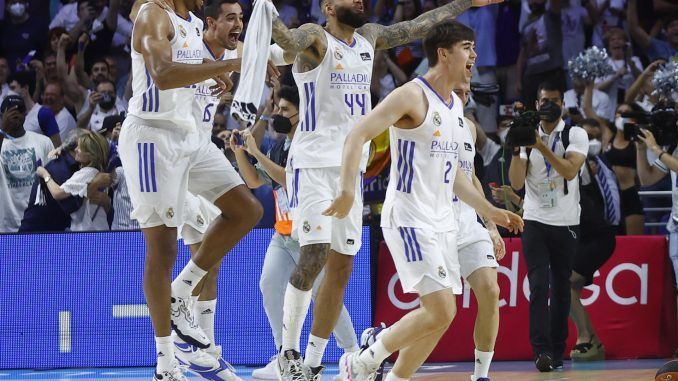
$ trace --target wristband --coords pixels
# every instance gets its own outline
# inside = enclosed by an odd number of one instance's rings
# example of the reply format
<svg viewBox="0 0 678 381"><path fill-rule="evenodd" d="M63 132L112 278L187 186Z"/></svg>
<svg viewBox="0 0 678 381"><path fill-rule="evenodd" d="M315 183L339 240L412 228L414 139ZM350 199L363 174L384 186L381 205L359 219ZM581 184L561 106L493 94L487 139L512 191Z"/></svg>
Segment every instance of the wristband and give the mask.
<svg viewBox="0 0 678 381"><path fill-rule="evenodd" d="M658 159L660 162L661 160L663 155L667 153L664 151L663 151L659 154Z"/></svg>

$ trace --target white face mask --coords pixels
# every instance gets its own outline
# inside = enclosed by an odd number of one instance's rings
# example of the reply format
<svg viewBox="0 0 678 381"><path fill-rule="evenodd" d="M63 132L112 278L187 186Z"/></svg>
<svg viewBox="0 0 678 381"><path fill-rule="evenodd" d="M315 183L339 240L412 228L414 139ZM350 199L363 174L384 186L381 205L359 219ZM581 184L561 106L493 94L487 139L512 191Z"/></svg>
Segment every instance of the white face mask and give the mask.
<svg viewBox="0 0 678 381"><path fill-rule="evenodd" d="M616 117L615 122L615 126L619 131L623 131L624 127L624 124L628 123L628 118Z"/></svg>
<svg viewBox="0 0 678 381"><path fill-rule="evenodd" d="M595 156L599 155L602 149L602 143L600 140L594 139L593 140L589 140L588 153L589 156Z"/></svg>
<svg viewBox="0 0 678 381"><path fill-rule="evenodd" d="M509 129L507 128L505 129L499 130L498 133L497 133L500 140L500 144L505 145L506 139Z"/></svg>
<svg viewBox="0 0 678 381"><path fill-rule="evenodd" d="M17 17L21 17L25 14L26 8L26 4L19 2L21 3L16 3L12 4L9 8L9 12L12 16Z"/></svg>

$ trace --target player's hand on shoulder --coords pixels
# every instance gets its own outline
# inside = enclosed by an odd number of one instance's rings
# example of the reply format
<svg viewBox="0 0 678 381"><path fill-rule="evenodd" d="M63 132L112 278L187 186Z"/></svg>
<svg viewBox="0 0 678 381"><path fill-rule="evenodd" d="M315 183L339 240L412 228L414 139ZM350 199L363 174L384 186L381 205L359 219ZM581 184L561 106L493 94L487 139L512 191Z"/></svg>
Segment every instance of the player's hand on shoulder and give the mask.
<svg viewBox="0 0 678 381"><path fill-rule="evenodd" d="M341 219L346 217L350 211L353 205L355 197L355 194L350 192L342 191L334 200L330 206L321 214L328 216L335 217Z"/></svg>

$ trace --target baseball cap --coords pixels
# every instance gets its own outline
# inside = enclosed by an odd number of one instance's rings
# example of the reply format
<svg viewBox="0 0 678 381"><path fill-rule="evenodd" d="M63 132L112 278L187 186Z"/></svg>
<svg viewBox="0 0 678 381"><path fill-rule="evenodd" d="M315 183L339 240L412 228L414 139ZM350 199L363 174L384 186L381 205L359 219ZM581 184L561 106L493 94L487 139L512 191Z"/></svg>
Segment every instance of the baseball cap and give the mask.
<svg viewBox="0 0 678 381"><path fill-rule="evenodd" d="M25 103L22 97L17 95L7 95L0 106L0 113L4 113L8 109L14 107L18 107L19 111L24 112L26 111Z"/></svg>

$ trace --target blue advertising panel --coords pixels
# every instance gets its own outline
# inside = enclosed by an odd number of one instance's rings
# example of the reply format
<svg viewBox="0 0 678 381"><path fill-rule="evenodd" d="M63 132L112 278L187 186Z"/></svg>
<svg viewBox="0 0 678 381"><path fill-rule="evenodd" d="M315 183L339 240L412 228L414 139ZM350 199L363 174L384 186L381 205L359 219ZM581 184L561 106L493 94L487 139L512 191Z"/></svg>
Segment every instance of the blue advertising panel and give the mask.
<svg viewBox="0 0 678 381"><path fill-rule="evenodd" d="M155 362L153 333L143 293L144 242L141 232L109 232L105 233L79 233L15 235L0 235L0 352L0 369L32 368L152 366ZM216 320L216 342L222 346L224 358L234 364L265 364L275 352L271 331L263 308L259 285L260 272L268 243L273 233L273 229L258 229L251 232L225 259L220 271ZM371 324L371 311L369 229L363 228L363 246L356 258L353 274L346 292L345 302L358 332ZM341 354L333 338L328 345L324 361L336 362ZM180 250L174 273L175 277L189 258L188 248L179 243ZM301 347L306 343L312 317L312 310L305 324Z"/></svg>

